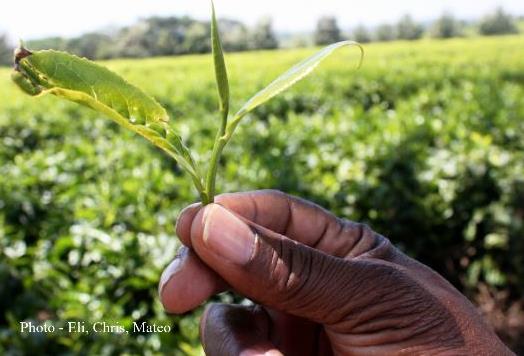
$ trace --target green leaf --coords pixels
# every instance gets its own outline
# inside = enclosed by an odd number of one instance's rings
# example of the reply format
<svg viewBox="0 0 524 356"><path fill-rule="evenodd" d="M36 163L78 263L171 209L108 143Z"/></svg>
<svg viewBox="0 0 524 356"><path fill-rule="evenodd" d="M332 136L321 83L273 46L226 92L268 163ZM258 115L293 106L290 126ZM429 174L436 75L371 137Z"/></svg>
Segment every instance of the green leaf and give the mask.
<svg viewBox="0 0 524 356"><path fill-rule="evenodd" d="M359 67L362 60L364 52L362 46L356 42L352 41L342 41L330 45L324 48L312 56L300 62L270 83L267 87L261 90L245 103L243 107L235 114L235 120L237 121L251 111L293 85L311 73L319 64L336 50L342 47L349 46L357 46L361 52Z"/></svg>
<svg viewBox="0 0 524 356"><path fill-rule="evenodd" d="M211 1L212 14L211 25L211 35L212 53L214 64L215 74L219 100L219 109L221 116L221 123L216 136L206 177L205 190L207 198L203 203L206 204L214 201L215 187L216 174L218 167L218 162L222 151L226 141L222 140L226 130L229 111L229 86L227 73L216 17L213 1Z"/></svg>
<svg viewBox="0 0 524 356"><path fill-rule="evenodd" d="M15 82L24 92L34 95L52 94L91 108L104 114L120 125L142 136L164 151L173 158L186 170L190 173L199 191L203 191L200 175L188 149L184 146L180 137L168 124L169 117L165 109L152 98L139 89L106 68L88 60L63 52L48 50L32 52L20 47L15 53L15 72L12 77Z"/></svg>
<svg viewBox="0 0 524 356"><path fill-rule="evenodd" d="M14 83L23 91L27 94L33 96L37 95L41 93L41 89L37 86L36 86L25 76L19 72L15 72L11 73L11 78Z"/></svg>
<svg viewBox="0 0 524 356"><path fill-rule="evenodd" d="M215 11L213 1L212 4L211 38L212 48L212 52L214 63L215 73L219 99L219 107L223 120L226 121L229 109L229 86L227 72L225 64L219 32L217 24Z"/></svg>

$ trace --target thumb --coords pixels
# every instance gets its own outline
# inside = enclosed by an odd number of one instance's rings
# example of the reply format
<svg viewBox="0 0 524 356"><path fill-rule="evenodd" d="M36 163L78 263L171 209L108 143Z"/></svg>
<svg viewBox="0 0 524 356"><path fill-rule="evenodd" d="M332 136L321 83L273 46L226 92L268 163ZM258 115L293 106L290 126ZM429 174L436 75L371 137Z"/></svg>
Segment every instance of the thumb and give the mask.
<svg viewBox="0 0 524 356"><path fill-rule="evenodd" d="M331 256L290 239L243 219L218 204L210 204L199 211L191 225L191 242L194 249L203 261L229 283L232 288L257 302L279 310L325 324L335 323L347 316L351 292L357 284L361 289L366 279L360 271L366 270L360 264L366 262L355 262Z"/></svg>

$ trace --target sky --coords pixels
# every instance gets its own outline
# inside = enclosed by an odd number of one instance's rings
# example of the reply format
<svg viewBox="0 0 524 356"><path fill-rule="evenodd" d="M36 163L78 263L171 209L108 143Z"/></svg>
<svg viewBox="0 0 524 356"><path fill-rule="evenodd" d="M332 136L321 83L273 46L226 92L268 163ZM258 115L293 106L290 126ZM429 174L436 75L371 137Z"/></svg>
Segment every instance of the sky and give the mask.
<svg viewBox="0 0 524 356"><path fill-rule="evenodd" d="M240 20L249 25L255 24L260 17L271 16L276 32L303 32L313 30L319 15L336 15L341 28L346 29L362 24L370 26L385 22L393 22L405 13L409 13L418 21L429 21L436 18L444 11L449 11L462 19L476 19L500 5L513 15L524 15L524 0L389 0L362 0L358 1L346 0L215 0L215 6L219 17L226 17ZM209 0L28 0L3 0L0 5L0 32L7 32L12 39L30 39L51 36L61 36L70 37L90 31L131 24L138 19L154 15L163 16L174 16L187 15L199 19L209 19L210 11Z"/></svg>

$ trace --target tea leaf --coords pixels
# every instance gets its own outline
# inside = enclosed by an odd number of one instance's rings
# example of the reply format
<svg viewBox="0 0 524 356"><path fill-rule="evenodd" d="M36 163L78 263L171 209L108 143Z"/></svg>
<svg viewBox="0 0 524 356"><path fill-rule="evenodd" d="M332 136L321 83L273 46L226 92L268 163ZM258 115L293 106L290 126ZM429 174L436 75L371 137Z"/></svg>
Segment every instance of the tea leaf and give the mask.
<svg viewBox="0 0 524 356"><path fill-rule="evenodd" d="M224 59L221 42L217 25L216 16L213 1L212 4L212 10L211 33L212 52L214 63L215 73L217 86L219 97L219 108L225 121L227 118L229 107L229 86L227 72Z"/></svg>
<svg viewBox="0 0 524 356"><path fill-rule="evenodd" d="M308 75L326 58L332 54L336 50L345 46L357 46L361 52L360 62L361 62L364 54L363 49L357 42L351 41L341 41L328 46L323 49L312 56L300 62L270 83L267 87L261 90L245 103L243 107L235 114L235 120L238 120L254 109L295 84Z"/></svg>
<svg viewBox="0 0 524 356"><path fill-rule="evenodd" d="M41 93L41 89L33 84L30 79L29 79L25 76L19 72L12 72L11 77L12 81L23 91L27 94L33 96L37 95Z"/></svg>
<svg viewBox="0 0 524 356"><path fill-rule="evenodd" d="M212 10L211 29L211 34L212 52L214 63L216 81L219 99L219 109L221 116L221 122L215 140L209 166L206 177L205 188L207 199L202 203L206 204L214 201L216 173L218 166L218 161L226 141L222 139L226 129L229 110L229 86L228 79L221 42L218 29L213 1L211 1Z"/></svg>
<svg viewBox="0 0 524 356"><path fill-rule="evenodd" d="M63 52L48 50L30 52L22 48L18 50L15 65L16 71L12 77L16 84L28 94L35 95L52 94L91 108L104 114L120 125L142 136L174 158L192 177L198 190L203 184L195 164L188 149L184 146L180 137L168 124L169 117L165 109L152 98L136 87L130 84L118 75L104 67L88 60Z"/></svg>

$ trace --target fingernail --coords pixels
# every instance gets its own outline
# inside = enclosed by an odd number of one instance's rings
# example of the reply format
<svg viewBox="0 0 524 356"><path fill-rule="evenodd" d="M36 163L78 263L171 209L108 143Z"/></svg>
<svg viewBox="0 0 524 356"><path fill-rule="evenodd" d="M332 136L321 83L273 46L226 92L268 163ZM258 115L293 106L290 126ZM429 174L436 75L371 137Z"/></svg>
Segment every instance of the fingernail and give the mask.
<svg viewBox="0 0 524 356"><path fill-rule="evenodd" d="M247 263L251 258L255 244L255 235L248 225L226 209L219 205L215 204L211 204L205 208L203 219L204 224L203 239L206 246L217 254L236 264L242 265Z"/></svg>
<svg viewBox="0 0 524 356"><path fill-rule="evenodd" d="M161 275L158 289L158 293L161 298L162 292L165 286L174 275L180 271L183 262L187 255L188 248L182 247L177 254L175 258L164 270Z"/></svg>

